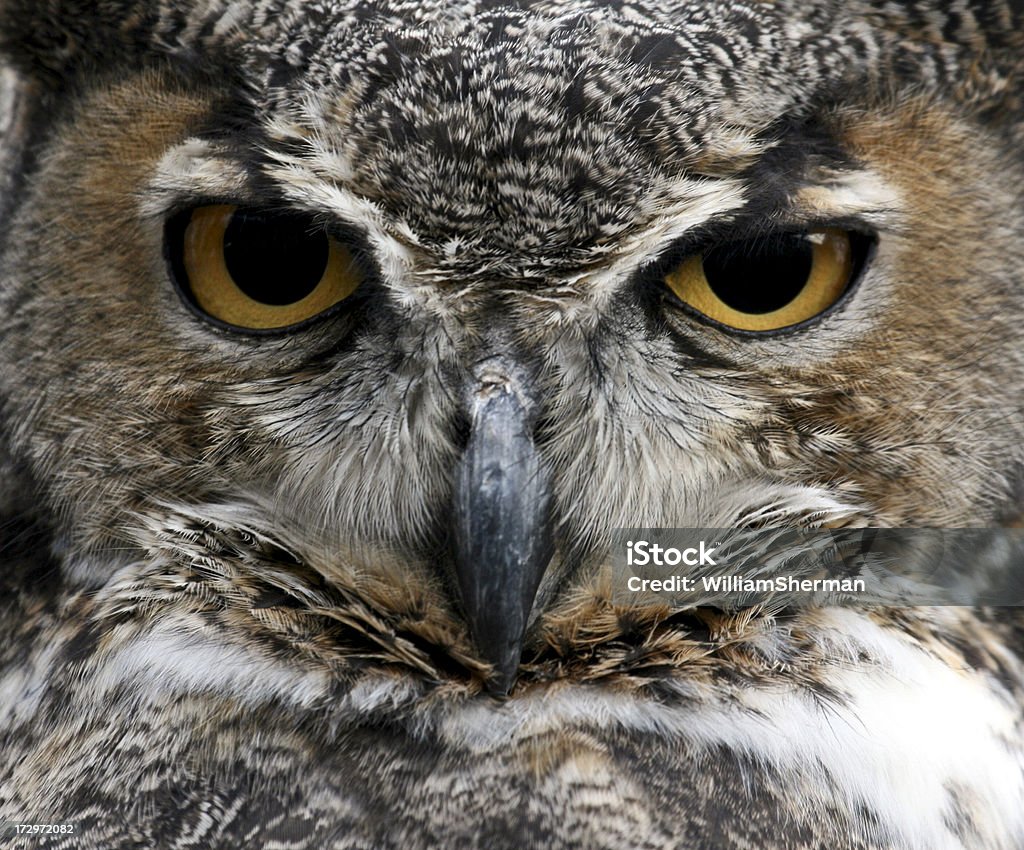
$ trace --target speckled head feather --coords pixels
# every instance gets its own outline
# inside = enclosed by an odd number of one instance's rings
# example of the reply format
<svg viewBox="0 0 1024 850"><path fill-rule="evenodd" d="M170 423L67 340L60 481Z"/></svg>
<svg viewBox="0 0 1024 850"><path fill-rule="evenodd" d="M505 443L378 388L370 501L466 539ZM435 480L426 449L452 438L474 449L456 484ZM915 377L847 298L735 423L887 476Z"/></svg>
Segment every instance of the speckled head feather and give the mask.
<svg viewBox="0 0 1024 850"><path fill-rule="evenodd" d="M814 2L614 3L0 2L0 312L0 820L74 821L80 833L51 847L586 848L1014 850L1024 844L1024 676L1017 609L686 609L622 604L608 586L608 549L615 527L978 525L1017 522L1024 490L1024 91L1024 35L1010 5L978 2ZM350 247L363 280L343 307L283 330L248 334L211 319L180 280L172 244L192 209L229 205L297 215ZM667 272L712 246L809 231L842 231L863 247L852 283L820 314L772 333L740 332L688 309L667 289ZM457 548L477 511L508 504L482 486L462 502L477 456L498 451L480 435L495 396L518 428L499 432L545 499L543 511L518 504L539 568L501 689L474 613L471 548Z"/></svg>
<svg viewBox="0 0 1024 850"><path fill-rule="evenodd" d="M520 276L519 252L533 245L545 260L565 251L570 269L635 220L637 196L654 206L672 202L653 191L676 175L735 173L776 141L780 125L803 122L843 91L878 97L896 88L951 97L992 120L1017 115L1024 39L1004 3L833 3L534 4L104 3L51 2L41 6L6 3L0 27L9 54L34 75L64 88L75 79L151 65L165 55L187 74L202 71L233 84L248 106L267 119L268 146L287 152L313 152L309 134L338 135L325 153L347 186L401 214L419 214L407 223L439 258L475 234L489 264L509 263ZM544 192L524 210L527 198L500 193L509 210L495 209L490 230L504 238L492 246L480 231L479 196L524 182ZM602 224L577 231L585 219Z"/></svg>

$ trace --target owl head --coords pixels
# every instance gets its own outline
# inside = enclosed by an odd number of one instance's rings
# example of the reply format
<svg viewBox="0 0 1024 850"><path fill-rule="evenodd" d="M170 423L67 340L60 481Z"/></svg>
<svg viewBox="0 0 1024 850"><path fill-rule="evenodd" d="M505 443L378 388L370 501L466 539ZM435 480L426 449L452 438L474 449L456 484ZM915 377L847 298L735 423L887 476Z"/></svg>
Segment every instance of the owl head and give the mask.
<svg viewBox="0 0 1024 850"><path fill-rule="evenodd" d="M509 684L530 622L593 574L617 527L987 525L1019 515L1024 468L1024 124L1020 25L1006 5L946 1L580 3L292 2L5 0L0 3L0 48L8 63L0 188L0 441L6 488L36 494L69 582L96 587L173 527L187 535L206 522L280 545L333 581L361 574L406 587L429 587L468 623L477 650Z"/></svg>

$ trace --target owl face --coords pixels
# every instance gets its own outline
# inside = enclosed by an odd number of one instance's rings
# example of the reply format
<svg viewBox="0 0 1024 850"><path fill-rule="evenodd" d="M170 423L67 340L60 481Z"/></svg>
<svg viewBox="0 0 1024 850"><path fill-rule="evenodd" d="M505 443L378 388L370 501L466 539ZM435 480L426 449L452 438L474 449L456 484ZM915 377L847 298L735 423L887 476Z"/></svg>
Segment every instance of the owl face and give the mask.
<svg viewBox="0 0 1024 850"><path fill-rule="evenodd" d="M516 10L469 4L336 5L301 17L285 4L273 21L256 7L195 3L175 17L157 3L145 23L80 9L81 31L60 49L30 10L6 5L7 48L42 100L27 122L45 131L20 160L32 175L7 225L0 284L0 396L9 451L51 506L78 581L96 584L133 557L152 517L208 511L240 528L277 535L299 555L345 571L400 570L404 581L433 582L467 611L499 597L518 641L531 611L554 603L601 561L618 526L978 525L1016 515L1024 441L1020 271L1024 266L1024 166L1006 102L1013 92L994 9L991 45L983 54L979 35L944 55L926 49L929 21L881 10L874 29L855 8L785 4L683 4L650 8L544 3ZM960 86L947 80L968 64L977 72ZM101 60L115 62L109 74L85 73Z"/></svg>

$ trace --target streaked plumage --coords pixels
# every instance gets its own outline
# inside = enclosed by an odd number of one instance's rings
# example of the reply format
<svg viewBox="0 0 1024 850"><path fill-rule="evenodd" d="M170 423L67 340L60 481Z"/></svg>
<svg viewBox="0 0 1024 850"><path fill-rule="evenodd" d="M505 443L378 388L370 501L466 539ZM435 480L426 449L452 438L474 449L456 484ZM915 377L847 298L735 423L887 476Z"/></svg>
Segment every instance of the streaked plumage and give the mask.
<svg viewBox="0 0 1024 850"><path fill-rule="evenodd" d="M1017 609L673 610L612 604L605 563L615 527L994 525L1018 521L1024 482L1024 130L1021 23L1003 3L966 2L449 3L0 0L0 54L7 57L0 157L0 624L0 820L75 822L73 840L19 839L24 847L577 848L1013 850L1024 845L1024 667ZM204 321L171 283L164 247L170 219L198 203L296 210L359 242L369 274L351 308L282 334L242 335ZM552 562L543 573L517 667L495 688L497 656L481 649L483 624L467 625L466 567L451 552L461 479L486 404L481 385L512 401L550 498ZM878 241L857 287L816 321L774 336L739 336L666 304L651 269L708 235L811 223L870 229Z"/></svg>

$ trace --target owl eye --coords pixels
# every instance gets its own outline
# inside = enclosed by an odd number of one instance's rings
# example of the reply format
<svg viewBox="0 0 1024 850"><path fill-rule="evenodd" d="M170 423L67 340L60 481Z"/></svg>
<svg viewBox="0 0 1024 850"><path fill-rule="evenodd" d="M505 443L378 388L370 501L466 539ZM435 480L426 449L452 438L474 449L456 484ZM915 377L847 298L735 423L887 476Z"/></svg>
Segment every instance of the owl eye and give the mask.
<svg viewBox="0 0 1024 850"><path fill-rule="evenodd" d="M679 300L713 320L734 329L753 332L767 332L793 326L817 316L836 303L848 288L856 270L860 244L859 234L831 228L721 244L686 258L665 275L664 283Z"/></svg>
<svg viewBox="0 0 1024 850"><path fill-rule="evenodd" d="M244 209L228 205L210 205L194 209L170 237L171 260L192 303L211 318L242 329L263 330L287 328L316 316L349 297L363 280L364 273L348 248L301 215Z"/></svg>

